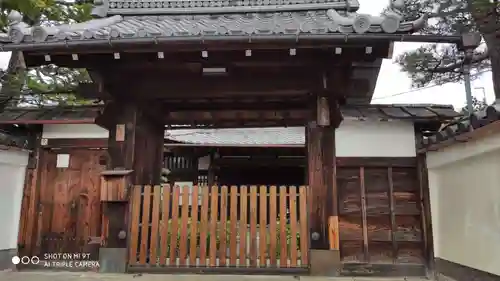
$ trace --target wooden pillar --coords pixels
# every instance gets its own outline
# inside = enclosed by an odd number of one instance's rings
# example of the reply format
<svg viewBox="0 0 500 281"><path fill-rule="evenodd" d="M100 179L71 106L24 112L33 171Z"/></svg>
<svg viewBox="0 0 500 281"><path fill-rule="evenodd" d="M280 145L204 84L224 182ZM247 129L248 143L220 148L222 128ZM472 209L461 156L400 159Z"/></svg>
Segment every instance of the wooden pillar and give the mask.
<svg viewBox="0 0 500 281"><path fill-rule="evenodd" d="M335 136L335 130L340 124L342 118L338 104L334 96L325 91L314 96L314 100L311 104L311 119L306 128L306 133L308 168L308 183L310 190L309 194L310 198L309 221L311 237L311 275L334 276L339 274L339 269L341 265L339 247L338 207L336 175Z"/></svg>
<svg viewBox="0 0 500 281"><path fill-rule="evenodd" d="M422 232L424 247L424 255L426 260L427 272L427 277L431 279L435 277L436 272L435 267L434 246L431 214L430 197L427 162L425 153L417 154L417 170L419 186L420 204L422 227ZM418 151L421 147L420 145L423 139L421 132L415 127L416 151Z"/></svg>
<svg viewBox="0 0 500 281"><path fill-rule="evenodd" d="M96 120L97 124L109 130L108 149L108 159L106 175L121 176L125 177L123 182L128 185L127 190L132 185L160 184L161 176L164 130L163 123L157 122L152 118L151 109L147 110L138 103L130 103L114 101L107 103L104 110ZM126 268L127 255L128 209L128 193L124 200L104 201L102 205L103 211L103 230L105 234L103 245L100 250L101 272L124 272ZM120 171L131 171L126 173L115 173Z"/></svg>
<svg viewBox="0 0 500 281"><path fill-rule="evenodd" d="M311 120L307 125L306 132L308 163L308 183L310 187L310 215L311 249L325 249L338 250L338 210L336 177L335 144L335 131L342 119L340 113L338 105L333 97L328 97L326 92L315 97L316 100L311 110L312 116L315 120Z"/></svg>

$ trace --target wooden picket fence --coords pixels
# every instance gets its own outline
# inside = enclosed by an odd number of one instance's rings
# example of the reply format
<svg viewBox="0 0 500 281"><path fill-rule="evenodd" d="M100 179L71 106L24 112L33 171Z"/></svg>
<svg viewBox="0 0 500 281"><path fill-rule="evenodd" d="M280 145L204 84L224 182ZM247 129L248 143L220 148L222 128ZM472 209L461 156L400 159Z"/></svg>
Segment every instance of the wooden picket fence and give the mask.
<svg viewBox="0 0 500 281"><path fill-rule="evenodd" d="M131 201L131 217L129 266L166 267L188 267L289 268L308 268L308 254L309 248L307 215L307 187L265 186L203 186L183 187L166 185L146 186L133 186Z"/></svg>

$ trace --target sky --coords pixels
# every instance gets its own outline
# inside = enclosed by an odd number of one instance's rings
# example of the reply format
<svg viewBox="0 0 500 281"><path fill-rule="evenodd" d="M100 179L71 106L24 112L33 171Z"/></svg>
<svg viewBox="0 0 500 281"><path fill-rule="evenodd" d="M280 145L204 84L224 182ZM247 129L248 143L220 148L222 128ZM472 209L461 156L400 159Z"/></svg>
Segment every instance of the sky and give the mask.
<svg viewBox="0 0 500 281"><path fill-rule="evenodd" d="M399 103L400 104L438 104L453 105L457 110L466 105L465 89L463 83L451 83L440 86L431 87L423 89L415 89L411 87L411 82L406 73L402 72L397 64L393 62L393 59L384 59L373 96L372 103L383 104ZM491 73L488 72L472 82L472 95L481 100L486 99L488 103L493 103L495 99L494 97ZM359 0L360 4L360 8L359 12L368 14L377 15L388 5L389 0ZM423 44L420 43L396 43L394 47L393 58L407 51L416 49ZM10 56L9 52L0 52L0 66L3 70L7 67Z"/></svg>

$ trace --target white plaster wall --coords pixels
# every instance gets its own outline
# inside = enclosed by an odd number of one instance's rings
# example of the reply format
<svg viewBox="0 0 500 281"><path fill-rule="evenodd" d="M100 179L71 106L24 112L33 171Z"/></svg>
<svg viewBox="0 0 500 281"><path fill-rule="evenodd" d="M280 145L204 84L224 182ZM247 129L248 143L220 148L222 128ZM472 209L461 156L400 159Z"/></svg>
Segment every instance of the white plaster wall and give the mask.
<svg viewBox="0 0 500 281"><path fill-rule="evenodd" d="M0 232L0 250L17 248L18 233L22 200L25 176L26 168L28 161L29 152L11 149L6 150L0 150L0 179L2 183L0 190L0 207L2 211L0 213L0 224L2 228Z"/></svg>
<svg viewBox="0 0 500 281"><path fill-rule="evenodd" d="M500 211L500 133L483 139L453 145L434 152L429 152L427 156L427 162L429 170L429 179L434 242L436 257L494 274L500 275Z"/></svg>
<svg viewBox="0 0 500 281"><path fill-rule="evenodd" d="M398 121L372 121L344 120L336 132L336 153L337 157L412 157L416 156L416 151L414 125L410 122Z"/></svg>
<svg viewBox="0 0 500 281"><path fill-rule="evenodd" d="M109 134L107 130L94 124L44 124L43 127L42 138L50 139L65 138L73 139L84 138L107 138Z"/></svg>

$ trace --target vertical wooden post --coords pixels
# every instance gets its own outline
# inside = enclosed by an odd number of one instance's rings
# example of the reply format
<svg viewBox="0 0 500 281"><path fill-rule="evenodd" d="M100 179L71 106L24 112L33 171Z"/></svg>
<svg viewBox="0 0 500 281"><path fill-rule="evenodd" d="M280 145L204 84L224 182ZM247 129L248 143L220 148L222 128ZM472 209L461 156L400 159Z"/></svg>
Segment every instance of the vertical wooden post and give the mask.
<svg viewBox="0 0 500 281"><path fill-rule="evenodd" d="M319 126L316 120L310 121L307 125L306 134L308 162L308 182L311 190L310 223L311 236L311 249L327 249L338 250L338 210L336 176L335 145L335 130L338 126L340 122L337 118L338 114L338 107L334 99L323 96L317 96L318 101L314 103L315 107L311 110L317 119L322 119L323 126ZM325 118L325 114L318 111L327 111L329 116ZM333 237L334 241L329 241L329 237ZM332 228L334 233L330 233Z"/></svg>
<svg viewBox="0 0 500 281"><path fill-rule="evenodd" d="M430 278L434 278L436 273L435 268L435 260L433 246L433 236L430 201L430 194L428 176L428 171L426 163L426 154L422 153L423 154L417 154L417 172L418 176L420 201L421 203L420 209L421 211L422 231L424 246L424 254L427 261L427 276ZM415 131L416 147L417 152L421 146L419 145L423 138L419 130L416 127Z"/></svg>
<svg viewBox="0 0 500 281"><path fill-rule="evenodd" d="M311 240L311 274L316 275L334 275L340 265L339 238L338 207L336 173L335 138L335 131L342 119L338 105L334 97L328 96L326 91L316 96L311 108L311 121L307 124L306 133L306 141L308 164L308 182L310 190L310 205L309 212Z"/></svg>
<svg viewBox="0 0 500 281"><path fill-rule="evenodd" d="M148 185L160 184L161 175L164 129L163 123L158 123L150 117L150 109L147 113L139 104L113 101L107 103L103 112L96 120L97 124L109 130L108 147L109 161L107 166L108 170L130 170L127 180L129 184ZM128 201L122 202L104 202L102 206L103 210L103 222L107 223L104 228L108 230L103 245L100 250L101 272L125 272L127 259L128 207Z"/></svg>

